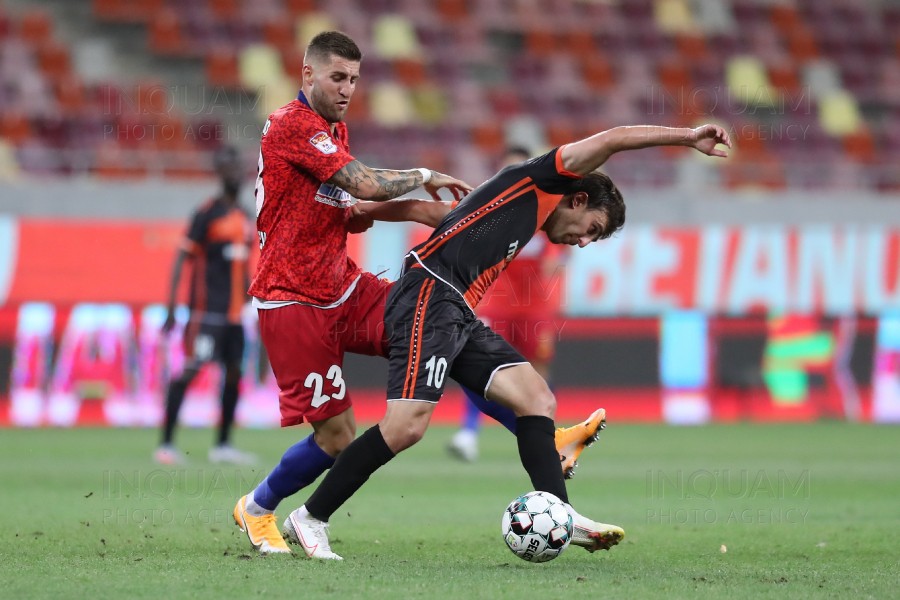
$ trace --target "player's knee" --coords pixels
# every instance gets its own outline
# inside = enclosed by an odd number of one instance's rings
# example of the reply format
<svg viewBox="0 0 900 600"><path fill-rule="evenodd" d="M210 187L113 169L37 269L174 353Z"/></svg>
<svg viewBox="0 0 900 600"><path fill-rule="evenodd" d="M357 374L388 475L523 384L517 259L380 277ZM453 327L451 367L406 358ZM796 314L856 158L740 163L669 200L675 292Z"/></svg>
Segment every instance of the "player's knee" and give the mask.
<svg viewBox="0 0 900 600"><path fill-rule="evenodd" d="M414 420L397 426L383 423L380 426L385 441L390 449L396 454L418 443L423 437L429 421Z"/></svg>
<svg viewBox="0 0 900 600"><path fill-rule="evenodd" d="M557 405L555 395L547 388L537 393L533 401L532 408L535 415L545 416L552 419L555 418L556 406Z"/></svg>
<svg viewBox="0 0 900 600"><path fill-rule="evenodd" d="M315 432L315 439L317 445L328 455L335 458L355 439L356 430L354 425L345 425L339 428L332 428Z"/></svg>

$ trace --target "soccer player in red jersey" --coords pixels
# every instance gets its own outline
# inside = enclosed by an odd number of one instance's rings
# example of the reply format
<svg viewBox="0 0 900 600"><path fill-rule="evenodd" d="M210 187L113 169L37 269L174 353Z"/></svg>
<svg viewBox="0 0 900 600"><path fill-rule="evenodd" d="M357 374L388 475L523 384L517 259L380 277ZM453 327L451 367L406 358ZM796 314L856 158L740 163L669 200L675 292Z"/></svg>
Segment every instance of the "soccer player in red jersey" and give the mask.
<svg viewBox="0 0 900 600"><path fill-rule="evenodd" d="M382 323L385 299L393 284L363 271L347 256L347 231L363 230L372 219L354 206L355 199L382 201L393 199L422 186L438 201L438 190L445 187L459 200L472 189L467 184L427 168L404 171L371 169L349 154L348 131L343 119L359 76L361 53L353 40L338 31L318 34L308 46L304 62L302 89L297 99L272 113L263 130L256 188L257 227L261 254L250 292L259 311L260 333L278 384L283 427L310 421L315 433L289 449L269 476L234 508L235 521L247 533L254 548L267 552L290 552L275 525L274 510L280 501L315 480L356 436L356 426L342 370L344 352L386 356L386 348ZM387 204L377 215L382 220L411 219L435 226L447 209L441 202L407 201Z"/></svg>
<svg viewBox="0 0 900 600"><path fill-rule="evenodd" d="M374 472L422 438L449 376L470 390L484 390L484 397L514 410L519 456L535 490L553 494L565 503L574 525L572 543L592 551L617 545L625 536L621 527L595 522L576 512L569 502L554 437L555 396L534 368L506 341L476 318L474 311L490 285L538 231L544 231L551 243L582 247L613 235L625 222L625 206L620 192L606 175L595 171L617 152L661 145L688 146L710 156L727 157L727 151L715 148L718 143L731 147L729 136L720 126L706 125L695 129L646 126L616 128L556 149L538 158L505 168L466 197L441 222L429 239L408 252L402 275L390 293L384 313L389 349L388 409L383 419L345 448L309 500L286 519L284 534L291 542L302 545L308 557L341 560L330 548L327 531L329 517L366 482Z"/></svg>
<svg viewBox="0 0 900 600"><path fill-rule="evenodd" d="M187 388L205 362L217 361L225 365L225 380L222 393L222 411L217 443L209 452L209 461L245 464L256 462L253 455L234 448L229 442L237 402L244 350L244 332L241 320L241 309L248 299L246 292L248 276L247 269L252 230L248 215L238 204L238 195L243 174L237 150L231 146L222 148L214 154L214 167L221 180L222 190L219 196L203 205L194 215L173 269L172 282L168 302L168 315L162 330L170 332L175 322L175 301L184 262L192 261L193 269L190 304L191 313L184 337L187 360L181 375L170 382L167 393L166 408L161 444L153 454L156 461L165 464L184 463L184 457L173 444L173 433Z"/></svg>

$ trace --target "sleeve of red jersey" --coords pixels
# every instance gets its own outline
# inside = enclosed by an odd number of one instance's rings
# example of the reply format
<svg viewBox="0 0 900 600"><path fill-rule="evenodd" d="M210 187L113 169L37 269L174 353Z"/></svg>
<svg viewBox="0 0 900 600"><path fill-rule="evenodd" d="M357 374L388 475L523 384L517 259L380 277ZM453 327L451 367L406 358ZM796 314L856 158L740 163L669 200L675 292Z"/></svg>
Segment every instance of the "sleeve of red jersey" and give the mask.
<svg viewBox="0 0 900 600"><path fill-rule="evenodd" d="M267 135L272 136L270 140L275 150L284 160L308 172L321 182L325 182L341 169L354 159L333 137L330 131L322 127L321 119L311 120L305 113L296 112L287 114L276 126L274 122Z"/></svg>

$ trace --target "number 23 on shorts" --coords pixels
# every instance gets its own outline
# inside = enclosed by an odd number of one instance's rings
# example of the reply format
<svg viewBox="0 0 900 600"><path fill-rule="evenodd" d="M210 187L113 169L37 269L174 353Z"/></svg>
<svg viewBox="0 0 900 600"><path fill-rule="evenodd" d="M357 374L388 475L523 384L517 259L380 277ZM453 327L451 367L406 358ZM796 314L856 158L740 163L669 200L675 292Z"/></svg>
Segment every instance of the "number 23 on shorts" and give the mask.
<svg viewBox="0 0 900 600"><path fill-rule="evenodd" d="M342 377L342 371L339 365L332 365L328 370L325 379L321 374L313 372L308 375L303 386L313 389L313 398L311 404L312 408L318 408L326 402L332 399L336 400L340 400L344 398L346 391L346 384ZM324 379L330 380L333 387L339 391L331 395L323 394Z"/></svg>

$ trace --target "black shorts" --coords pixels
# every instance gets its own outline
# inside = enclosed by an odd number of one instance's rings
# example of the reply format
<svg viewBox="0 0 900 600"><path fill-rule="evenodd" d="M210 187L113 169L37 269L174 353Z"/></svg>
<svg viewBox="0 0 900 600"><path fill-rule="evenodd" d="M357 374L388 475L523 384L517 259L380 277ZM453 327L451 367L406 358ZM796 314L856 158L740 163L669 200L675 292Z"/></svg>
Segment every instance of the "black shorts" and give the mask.
<svg viewBox="0 0 900 600"><path fill-rule="evenodd" d="M225 364L241 364L243 360L245 341L243 325L224 322L220 324L205 321L191 320L185 330L184 339L185 353L188 366L198 366L204 363L216 361Z"/></svg>
<svg viewBox="0 0 900 600"><path fill-rule="evenodd" d="M449 285L435 278L423 269L416 268L406 273L395 285L388 298L384 316L385 328L389 341L389 372L387 400L414 400L436 403L442 396L447 376L477 393L484 394L495 373L503 367L527 363L526 359L505 340L476 318L459 293Z"/></svg>

